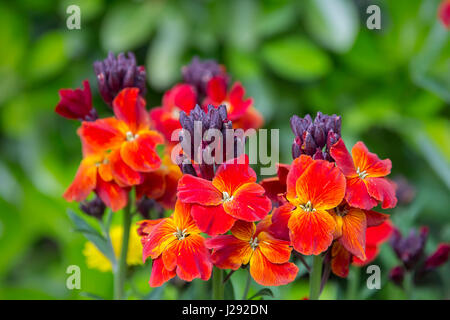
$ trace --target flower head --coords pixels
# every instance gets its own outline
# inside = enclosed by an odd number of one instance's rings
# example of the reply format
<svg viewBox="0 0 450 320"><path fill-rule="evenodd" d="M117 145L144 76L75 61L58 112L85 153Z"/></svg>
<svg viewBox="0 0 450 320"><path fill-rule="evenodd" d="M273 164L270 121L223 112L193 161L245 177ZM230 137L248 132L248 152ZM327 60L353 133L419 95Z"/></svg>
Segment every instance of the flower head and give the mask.
<svg viewBox="0 0 450 320"><path fill-rule="evenodd" d="M314 159L324 159L329 161L333 161L329 154L330 148L340 137L341 133L341 117L335 115L329 116L318 112L314 122L309 114L302 118L295 115L290 119L291 128L295 136L292 148L292 154L294 159L303 154L311 156Z"/></svg>
<svg viewBox="0 0 450 320"><path fill-rule="evenodd" d="M212 181L186 174L179 180L178 187L178 198L181 202L192 204L192 215L200 230L210 235L215 235L224 233L228 231L238 219L250 222L258 221L264 218L271 209L271 200L264 195L264 188L256 183L256 174L249 165L247 156L243 155L240 157L229 161L219 166Z"/></svg>
<svg viewBox="0 0 450 320"><path fill-rule="evenodd" d="M108 56L105 60L94 62L94 70L97 76L98 84L100 93L104 101L109 105L110 105L118 93L124 89L134 87L139 88L140 95L145 95L146 91L146 74L144 66L137 66L136 59L132 52L128 52L126 57L124 53L120 53L116 58L112 52L109 52Z"/></svg>
<svg viewBox="0 0 450 320"><path fill-rule="evenodd" d="M191 209L191 205L177 201L174 212L170 217L154 221L144 221L139 223L140 227L138 230L143 246L143 259L145 260L150 256L153 260L152 272L149 283L152 287L160 286L165 282L177 275L181 279L187 281L191 281L195 278L200 278L203 280L207 280L211 277L212 265L209 252L205 246L205 241L190 214Z"/></svg>
<svg viewBox="0 0 450 320"><path fill-rule="evenodd" d="M83 253L86 258L86 263L89 268L97 269L103 272L111 271L112 267L111 263L107 257L91 242L86 242ZM142 253L141 246L137 232L137 226L131 226L127 257L126 261L128 266L138 265L142 265ZM123 234L123 227L119 226L113 226L110 231L110 236L112 245L116 258L120 256Z"/></svg>
<svg viewBox="0 0 450 320"><path fill-rule="evenodd" d="M370 152L365 145L361 142L356 143L352 149L352 155L349 154L342 139L341 139L330 148L330 153L336 162L337 166L342 170L347 180L347 185L345 198L350 206L368 210L372 209L380 200L383 209L395 207L397 201L394 184L389 180L385 178L390 173L392 165L390 159L380 160L376 154Z"/></svg>
<svg viewBox="0 0 450 320"><path fill-rule="evenodd" d="M74 119L82 121L93 121L98 118L96 110L92 107L92 96L89 81L84 79L83 84L83 89L61 89L59 92L60 99L54 111L63 117L70 119Z"/></svg>
<svg viewBox="0 0 450 320"><path fill-rule="evenodd" d="M310 156L302 155L293 161L291 168L287 177L287 192L286 197L289 203L285 205L287 208L291 207L291 211L287 210L281 211L285 217L283 220L287 222L290 238L295 250L306 255L317 255L324 251L331 245L336 225L334 218L328 211L339 205L343 199L345 192L345 178L338 168L335 167L334 164L324 160L313 160Z"/></svg>
<svg viewBox="0 0 450 320"><path fill-rule="evenodd" d="M296 265L289 262L290 254L292 249L287 241L277 239L267 231L271 216L268 216L255 226L253 222L237 221L231 229L231 235L223 235L214 237L206 240L206 245L213 250L211 258L213 263L219 268L236 270L242 265L249 265L251 275L256 282L265 286L274 286L283 285L293 281L298 273L298 269Z"/></svg>
<svg viewBox="0 0 450 320"><path fill-rule="evenodd" d="M419 234L416 230L412 230L407 237L403 237L399 230L395 229L392 236L390 240L391 245L398 258L400 259L407 270L411 270L414 269L423 256L424 249L428 236L428 227L421 227Z"/></svg>

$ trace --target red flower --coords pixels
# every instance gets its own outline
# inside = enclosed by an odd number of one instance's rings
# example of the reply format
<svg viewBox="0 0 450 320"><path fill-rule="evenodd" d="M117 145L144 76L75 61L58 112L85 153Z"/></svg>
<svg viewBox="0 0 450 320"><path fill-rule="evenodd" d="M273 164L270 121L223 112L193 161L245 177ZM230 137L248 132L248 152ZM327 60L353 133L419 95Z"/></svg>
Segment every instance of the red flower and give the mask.
<svg viewBox="0 0 450 320"><path fill-rule="evenodd" d="M256 183L256 174L249 165L247 155L242 155L241 157L228 161L218 167L214 179L210 181L187 174L180 179L178 185L178 198L183 202L193 204L192 211L192 215L201 231L211 235L215 235L225 233L233 226L234 222L238 219L250 222L260 220L265 217L271 209L271 200L264 195L264 188Z"/></svg>
<svg viewBox="0 0 450 320"><path fill-rule="evenodd" d="M255 226L253 222L237 221L231 229L231 235L223 235L214 237L206 240L207 247L213 249L211 257L213 264L220 268L236 270L242 265L250 264L250 274L257 283L264 286L274 286L283 285L293 281L298 273L298 269L295 264L288 262L289 260L292 248L289 246L289 242L274 238L267 230L268 224L270 224L270 215Z"/></svg>
<svg viewBox="0 0 450 320"><path fill-rule="evenodd" d="M144 182L136 187L136 197L138 200L145 196L150 199L154 199L166 209L173 209L175 205L176 200L177 184L182 175L180 168L171 161L170 156L166 155L163 159L160 168L157 170L152 172L144 173Z"/></svg>
<svg viewBox="0 0 450 320"><path fill-rule="evenodd" d="M143 177L140 172L150 172L159 168L161 161L155 149L156 145L162 143L163 139L161 135L155 131L150 130L148 113L145 109L145 100L139 96L139 89L135 88L126 88L120 92L113 102L113 109L116 117L101 119L91 122L83 122L79 132L86 148L90 150L99 151L105 151L109 152L106 161L111 164L111 173L115 181L123 186L130 186L139 184L143 182Z"/></svg>
<svg viewBox="0 0 450 320"><path fill-rule="evenodd" d="M290 169L290 165L279 163L281 164L277 164L278 169L277 172L277 177L268 178L261 180L260 184L265 190L266 194L273 202L278 203L283 203L284 195L286 192L287 185L286 184L286 180Z"/></svg>
<svg viewBox="0 0 450 320"><path fill-rule="evenodd" d="M191 206L177 201L174 213L168 218L158 220L153 222L146 220L139 223L138 234L143 237L141 241L143 245L143 257L144 261L150 256L153 260L153 265L149 284L153 287L161 286L165 282L177 275L181 279L187 281L191 281L196 278L200 278L207 281L211 276L212 266L208 249L205 246L205 241L190 214Z"/></svg>
<svg viewBox="0 0 450 320"><path fill-rule="evenodd" d="M425 268L428 272L428 270L432 270L440 266L448 261L450 253L450 244L445 243L441 243L438 247L435 252L428 257L427 258L425 262Z"/></svg>
<svg viewBox="0 0 450 320"><path fill-rule="evenodd" d="M308 156L302 155L293 161L291 168L287 177L287 192L286 197L289 203L285 205L283 209L290 207L292 211L284 210L280 210L277 218L286 221L288 226L290 239L293 245L295 250L305 255L317 255L324 251L331 245L336 225L334 218L327 210L333 209L341 203L345 193L345 177L334 164L324 160L314 160Z"/></svg>
<svg viewBox="0 0 450 320"><path fill-rule="evenodd" d="M93 109L92 102L92 98L89 81L84 79L83 84L83 89L61 89L59 92L60 100L55 109L55 112L64 117L70 119L75 119L79 120L92 121L97 118L97 114L95 109Z"/></svg>
<svg viewBox="0 0 450 320"><path fill-rule="evenodd" d="M194 108L197 102L197 95L195 90L190 84L178 84L165 93L162 102L162 106L154 108L150 110L150 117L156 129L163 134L167 142L171 143L172 132L181 128L179 121L179 115L181 110L186 112L189 116L190 111Z"/></svg>
<svg viewBox="0 0 450 320"><path fill-rule="evenodd" d="M369 210L377 205L378 201L382 202L382 209L395 207L397 200L393 183L384 177L391 173L391 161L388 159L384 160L380 160L376 154L370 153L364 143L360 142L356 143L352 150L352 157L348 152L342 139L340 139L337 143L332 146L330 151L331 155L335 160L337 165L342 171L347 179L347 185L345 198L350 206L359 208Z"/></svg>
<svg viewBox="0 0 450 320"><path fill-rule="evenodd" d="M241 128L245 130L252 128L260 128L263 124L263 119L259 112L252 106L253 102L252 98L244 99L245 91L244 87L238 82L234 83L229 92L227 92L227 82L225 77L221 76L215 76L208 82L207 89L207 96L203 102L203 107L206 109L209 104L213 105L217 107L222 104L226 106L229 120L233 121L233 128Z"/></svg>
<svg viewBox="0 0 450 320"><path fill-rule="evenodd" d="M65 192L63 196L67 201L75 201L80 202L86 199L91 192L94 190L104 203L114 211L117 211L126 206L128 199L127 191L119 186L113 179L111 173L111 167L109 163L105 162L106 158L106 153L95 153L86 155L80 164L74 180Z"/></svg>
<svg viewBox="0 0 450 320"><path fill-rule="evenodd" d="M444 26L448 29L450 28L450 0L443 0L440 5L438 14L440 19Z"/></svg>

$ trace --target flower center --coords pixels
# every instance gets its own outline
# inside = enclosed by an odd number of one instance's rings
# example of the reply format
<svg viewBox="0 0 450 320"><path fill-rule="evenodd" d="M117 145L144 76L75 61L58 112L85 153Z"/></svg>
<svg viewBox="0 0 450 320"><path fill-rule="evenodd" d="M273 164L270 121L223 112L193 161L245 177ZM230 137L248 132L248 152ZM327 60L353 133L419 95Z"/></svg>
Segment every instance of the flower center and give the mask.
<svg viewBox="0 0 450 320"><path fill-rule="evenodd" d="M258 245L258 240L256 236L255 238L251 238L251 240L249 242L252 249L253 250L255 250L256 249Z"/></svg>
<svg viewBox="0 0 450 320"><path fill-rule="evenodd" d="M311 201L308 201L306 204L302 205L300 205L300 209L301 207L304 211L309 212L315 212L316 210L317 209L313 208Z"/></svg>
<svg viewBox="0 0 450 320"><path fill-rule="evenodd" d="M358 167L356 171L359 176L362 179L364 179L369 175L365 172L367 171L361 171L359 167Z"/></svg>
<svg viewBox="0 0 450 320"><path fill-rule="evenodd" d="M128 131L126 134L126 140L128 141L132 141L138 138L139 136L138 134L134 135L131 131Z"/></svg>
<svg viewBox="0 0 450 320"><path fill-rule="evenodd" d="M231 196L227 193L229 192L224 191L223 194L223 200L224 202L228 202L233 200L233 196Z"/></svg>
<svg viewBox="0 0 450 320"><path fill-rule="evenodd" d="M189 233L187 233L187 229L180 230L177 226L177 231L172 234L178 239L176 240L182 240L189 236Z"/></svg>

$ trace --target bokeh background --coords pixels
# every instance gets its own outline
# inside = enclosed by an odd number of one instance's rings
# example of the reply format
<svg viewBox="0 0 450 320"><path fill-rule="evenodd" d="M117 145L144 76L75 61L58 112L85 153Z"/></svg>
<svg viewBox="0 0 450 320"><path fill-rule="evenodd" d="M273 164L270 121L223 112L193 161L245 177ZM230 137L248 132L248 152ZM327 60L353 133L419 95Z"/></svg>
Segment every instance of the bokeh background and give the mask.
<svg viewBox="0 0 450 320"><path fill-rule="evenodd" d="M18 0L0 2L0 299L89 299L93 297L112 298L112 273L88 269L82 252L86 241L80 233L76 233L66 213L68 206L78 211L77 204L68 204L60 197L73 178L80 160L80 143L75 132L79 123L60 118L53 111L57 103L59 89L80 87L83 79L90 79L94 97L94 105L103 115L109 112L99 97L92 62L106 57L107 52L135 51L139 64L146 65L148 80L148 107L158 106L164 91L181 79L180 68L196 55L202 58L213 58L225 65L233 80L241 81L266 119L266 128L280 128L281 161L291 161L290 147L293 137L288 124L291 115L321 112L342 115L344 138L349 146L361 139L382 158L389 157L393 163L392 177L403 177L415 192L414 198L391 210L393 222L404 232L422 225L430 226L430 238L425 249L428 254L440 242L450 242L450 125L450 49L449 34L437 18L438 0L392 0L380 1L358 0L269 0L189 1ZM127 290L131 298L197 299L210 297L206 283L196 280L189 286L171 282L159 290L150 290L147 283L151 266L134 267ZM357 289L357 297L365 299L404 299L403 291L387 281L388 270L399 263L386 243L375 263L382 267L382 290L365 290L365 270L359 270L361 281ZM450 299L450 269L448 264L415 288L415 297L419 299ZM300 299L308 295L308 281L301 276L295 283L273 290L276 299ZM323 298L344 299L350 282L332 276L323 294ZM81 290L67 290L66 285L66 267L79 264L81 271ZM382 30L368 30L366 9L372 3L381 7ZM81 30L68 30L66 9L72 3L81 7ZM233 277L234 291L241 292L244 274L239 271ZM253 283L251 293L260 289Z"/></svg>

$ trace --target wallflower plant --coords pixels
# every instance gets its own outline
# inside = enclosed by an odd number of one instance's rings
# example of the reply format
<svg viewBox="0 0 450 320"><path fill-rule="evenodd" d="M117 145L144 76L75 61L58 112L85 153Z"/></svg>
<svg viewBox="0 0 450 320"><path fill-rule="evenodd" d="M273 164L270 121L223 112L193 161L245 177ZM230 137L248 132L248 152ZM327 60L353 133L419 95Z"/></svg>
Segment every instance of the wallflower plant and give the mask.
<svg viewBox="0 0 450 320"><path fill-rule="evenodd" d="M82 159L73 181L64 194L65 200L79 202L82 211L99 219L103 233L98 232L78 215L71 213L71 218L91 242L85 249L89 265L115 272L115 299L125 299L124 285L130 257L128 250L132 219L140 211L147 218L137 222L137 234L141 239L143 261L151 260L150 287L161 286L175 277L188 282L198 278L212 283L212 298L224 299L224 285L237 269L243 268L249 274L243 298L246 299L252 279L262 286L280 286L296 281L299 268L291 252L303 262L305 256L312 256L313 266L304 265L310 272L310 299L317 299L328 277L327 270L346 278L350 264L363 265L375 258L380 244L389 236L391 229L388 215L372 210L379 204L384 210L396 206L395 185L387 178L391 170L391 160L381 160L361 142L356 143L350 154L347 150L341 134L341 116L318 113L314 120L308 115L302 118L294 114L290 123L295 136L292 146L293 162L288 164L278 164L278 177L267 177L259 182L256 172L250 166L248 156L240 149L229 152L224 136L220 137L225 157L214 157L213 163L203 161L211 143L202 135L209 130L259 129L264 121L240 82L232 82L224 67L213 61L202 61L197 58L182 69L183 82L176 84L164 94L158 108L146 109L145 68L137 65L133 54L115 56L110 53L107 59L94 63L98 84L98 92L113 114L100 118L93 104L89 81L83 81L83 89L63 89L55 111L63 117L82 121L78 132L82 148ZM109 231L112 215L123 215L121 246ZM171 138L176 129L180 130L181 144L176 159L169 158L175 145ZM200 145L195 145L187 138L194 135L197 122L203 127ZM157 204L169 214L155 217ZM233 136L232 146L246 142ZM103 260L93 258L94 254L103 255ZM103 216L106 207L109 214Z"/></svg>

